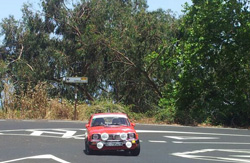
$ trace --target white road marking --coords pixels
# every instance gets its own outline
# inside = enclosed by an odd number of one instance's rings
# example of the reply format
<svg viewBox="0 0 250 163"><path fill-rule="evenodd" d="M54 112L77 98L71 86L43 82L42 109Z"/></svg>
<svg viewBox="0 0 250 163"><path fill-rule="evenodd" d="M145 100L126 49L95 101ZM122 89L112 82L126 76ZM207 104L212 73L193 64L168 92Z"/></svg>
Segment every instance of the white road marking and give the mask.
<svg viewBox="0 0 250 163"><path fill-rule="evenodd" d="M186 152L179 153L181 152L175 153L172 154L172 155L180 157L193 159L206 160L212 161L229 162L237 162L246 163L250 163L250 159L243 159L235 158L234 156L230 155L221 157L209 156L207 153L216 152L216 153L220 152L224 152L245 154L249 154L249 155L243 155L248 157L242 157L245 158L250 158L250 150L230 149L204 149L202 150L198 150ZM206 153L206 155L204 156L200 155L203 153ZM236 156L238 156L237 154Z"/></svg>
<svg viewBox="0 0 250 163"><path fill-rule="evenodd" d="M61 129L55 129L51 131L35 130L25 130L31 132L33 132L29 135L36 136L41 136L43 134L49 134L62 135L62 138L72 138L73 136L76 132L77 131L69 131ZM60 132L53 132L55 131L62 131Z"/></svg>
<svg viewBox="0 0 250 163"><path fill-rule="evenodd" d="M167 141L163 141L153 140L148 140L149 142L156 143L167 143Z"/></svg>
<svg viewBox="0 0 250 163"><path fill-rule="evenodd" d="M161 133L176 134L183 134L198 135L208 135L219 136L223 136L238 137L250 137L250 135L246 135L230 134L215 133L211 133L195 132L191 132L175 131L167 131L151 130L136 130L138 134L139 133Z"/></svg>
<svg viewBox="0 0 250 163"><path fill-rule="evenodd" d="M7 121L5 120L4 120L0 119L0 121Z"/></svg>
<svg viewBox="0 0 250 163"><path fill-rule="evenodd" d="M159 124L147 124L135 123L142 126L158 126L163 127L161 126L176 128L194 128L193 126L187 126L175 125ZM223 130L243 130L248 131L248 129L230 128L225 128L214 126L215 127L211 126L213 127L204 126L206 127L199 126L195 126L195 128L201 129L208 129Z"/></svg>
<svg viewBox="0 0 250 163"><path fill-rule="evenodd" d="M231 134L212 133L193 132L174 131L168 131L152 130L136 130L137 133L159 133L176 134L182 134L199 135L206 135L223 136L240 137L250 137L250 135ZM27 129L9 130L0 130L1 133L8 132L25 131L36 131L41 130L39 131L46 130L60 130L58 129L51 129L45 128L47 129L31 129L27 130ZM84 131L87 129L77 128L62 128L63 130L72 131L76 131L74 130L80 131Z"/></svg>
<svg viewBox="0 0 250 163"><path fill-rule="evenodd" d="M81 139L81 140L85 139L85 134L77 135L74 134L78 132L77 131L85 131L85 129L78 129L74 128L72 129L31 129L11 130L4 130L0 131L1 132L0 135L11 136L35 136L51 138L68 138ZM27 134L20 134L17 132L27 132ZM75 130L77 130L76 131L72 131Z"/></svg>
<svg viewBox="0 0 250 163"><path fill-rule="evenodd" d="M68 131L61 137L65 138L69 138L73 137L73 135L77 132L75 131Z"/></svg>
<svg viewBox="0 0 250 163"><path fill-rule="evenodd" d="M30 135L29 134L27 135L27 134L2 134L2 136L26 136L26 137L32 137L32 135ZM42 135L40 136L39 137L44 137L44 138L60 138L60 139L66 139L58 136ZM1 135L1 134L0 134ZM38 137L38 136L37 137Z"/></svg>
<svg viewBox="0 0 250 163"><path fill-rule="evenodd" d="M43 131L34 131L29 135L34 136L41 136L43 133Z"/></svg>
<svg viewBox="0 0 250 163"><path fill-rule="evenodd" d="M73 121L67 120L69 121L65 120L47 120L47 122L52 123L81 123L79 124L83 123L81 124L85 123L89 123L86 121Z"/></svg>
<svg viewBox="0 0 250 163"><path fill-rule="evenodd" d="M188 142L176 141L172 141L172 143L179 144L207 144L222 145L250 145L250 143L238 142Z"/></svg>
<svg viewBox="0 0 250 163"><path fill-rule="evenodd" d="M250 158L250 155L230 155L231 157L235 157L246 158Z"/></svg>
<svg viewBox="0 0 250 163"><path fill-rule="evenodd" d="M71 128L51 129L45 128L47 129L28 129L8 130L0 130L1 136L5 135L9 135L16 136L14 135L25 136L39 136L43 137L60 138L66 138L81 139L85 139L85 136L81 134L79 135L74 135L78 132L77 131L81 132L82 131L86 131L86 129L78 128ZM215 133L211 133L193 132L173 131L169 131L151 130L136 130L138 134L139 133L151 133L176 134L180 134L199 135L204 135L209 136L207 135L218 136L239 137L250 137L250 135L231 134ZM166 136L164 137L170 138L174 138L178 140L185 140L191 139L189 140L200 139L220 139L217 137L203 137L175 136ZM23 131L27 131L27 134L21 133L20 134L17 132L25 132ZM179 142L176 141L172 143L185 143L183 142ZM202 142L200 143L204 143L206 142Z"/></svg>
<svg viewBox="0 0 250 163"><path fill-rule="evenodd" d="M17 159L11 160L0 162L1 163L7 163L20 161L24 160L35 159L51 159L60 163L71 163L69 162L68 162L59 158L56 157L52 155L47 154L49 155L41 155L37 156L27 157Z"/></svg>
<svg viewBox="0 0 250 163"><path fill-rule="evenodd" d="M196 140L211 139L220 139L217 137L197 137L183 136L164 136L164 137L173 139L182 140Z"/></svg>
<svg viewBox="0 0 250 163"><path fill-rule="evenodd" d="M30 131L28 130L32 131L45 130L45 131L48 130L62 130L73 131L77 130L78 131L84 131L87 129L77 128L63 128L57 129L59 128L55 129L57 128L39 128L37 129L23 129L9 130L0 130L2 132L14 132L18 131L16 132L21 131Z"/></svg>

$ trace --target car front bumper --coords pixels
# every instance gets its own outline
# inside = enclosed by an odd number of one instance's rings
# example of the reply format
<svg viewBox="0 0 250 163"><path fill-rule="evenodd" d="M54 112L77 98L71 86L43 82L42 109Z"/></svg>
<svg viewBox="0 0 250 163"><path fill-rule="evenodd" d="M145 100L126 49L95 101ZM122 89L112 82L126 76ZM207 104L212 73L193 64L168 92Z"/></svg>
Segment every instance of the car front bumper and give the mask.
<svg viewBox="0 0 250 163"><path fill-rule="evenodd" d="M88 142L89 148L93 150L105 151L106 150L132 150L136 148L137 148L137 147L140 143L139 138L138 140L134 140L120 141L92 141ZM119 146L107 146L108 143L112 143L113 142L119 142L123 145ZM103 146L100 150L97 146L97 145L99 142L103 143ZM131 142L132 145L129 149L126 145L126 142Z"/></svg>

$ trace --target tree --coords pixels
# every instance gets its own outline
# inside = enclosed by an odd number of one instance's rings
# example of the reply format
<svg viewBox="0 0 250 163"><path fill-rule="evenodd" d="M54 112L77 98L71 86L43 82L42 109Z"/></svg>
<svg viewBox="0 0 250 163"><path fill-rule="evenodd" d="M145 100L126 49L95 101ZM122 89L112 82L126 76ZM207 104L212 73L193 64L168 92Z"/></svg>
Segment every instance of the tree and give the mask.
<svg viewBox="0 0 250 163"><path fill-rule="evenodd" d="M250 64L249 55L250 38L249 21L249 8L247 0L203 0L201 1L193 0L193 6L186 6L187 13L184 18L183 25L183 30L184 36L179 47L181 50L180 60L178 61L181 66L181 71L178 81L178 90L176 106L177 110L177 116L185 115L187 121L192 122L200 122L209 121L216 124L235 125L249 125L250 119L249 104L249 62ZM177 120L183 122L183 120L179 119Z"/></svg>
<svg viewBox="0 0 250 163"><path fill-rule="evenodd" d="M165 47L163 43L175 37L175 19L170 12L165 12L162 10L151 12L147 12L147 5L145 0L103 0L79 1L71 6L67 5L66 1L62 0L41 0L42 12L33 12L27 4L23 9L23 20L13 26L19 30L12 31L11 26L7 21L2 24L4 28L3 34L7 34L11 30L16 42L12 43L5 42L3 48L4 49L9 46L15 50L15 55L3 52L6 57L11 57L12 67L9 72L12 73L11 78L15 84L16 88L21 87L25 89L28 83L35 84L40 81L47 81L54 87L49 94L55 96L60 94L68 98L74 98L68 94L72 94L73 88L76 87L82 92L80 99L86 99L89 101L104 97L113 99L114 102L122 102L125 104L134 106L134 111L140 111L145 112L151 109L153 105L157 105L158 101L162 96L162 91L165 81L160 79L163 75L158 65L164 51L159 46ZM66 76L87 76L89 79L89 85L78 85L62 84L61 79ZM11 35L5 35L5 40L13 40Z"/></svg>

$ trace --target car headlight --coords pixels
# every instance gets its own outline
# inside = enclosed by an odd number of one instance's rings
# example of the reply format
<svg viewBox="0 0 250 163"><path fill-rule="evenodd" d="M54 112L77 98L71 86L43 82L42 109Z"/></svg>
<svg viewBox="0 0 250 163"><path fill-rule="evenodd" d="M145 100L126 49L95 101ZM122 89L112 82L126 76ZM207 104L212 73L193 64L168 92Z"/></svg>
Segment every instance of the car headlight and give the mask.
<svg viewBox="0 0 250 163"><path fill-rule="evenodd" d="M93 134L92 137L93 140L97 140L101 138L100 137L99 134Z"/></svg>
<svg viewBox="0 0 250 163"><path fill-rule="evenodd" d="M120 137L122 140L126 140L128 136L126 133L122 133L121 132Z"/></svg>
<svg viewBox="0 0 250 163"><path fill-rule="evenodd" d="M132 143L130 142L126 142L125 144L127 148L131 148L132 147Z"/></svg>
<svg viewBox="0 0 250 163"><path fill-rule="evenodd" d="M129 133L128 136L129 139L134 139L135 137L135 133Z"/></svg>
<svg viewBox="0 0 250 163"><path fill-rule="evenodd" d="M102 135L101 133L101 139L104 141L108 140L109 136L107 133L103 133Z"/></svg>
<svg viewBox="0 0 250 163"><path fill-rule="evenodd" d="M100 149L102 149L104 145L102 142L98 142L97 144L97 148Z"/></svg>

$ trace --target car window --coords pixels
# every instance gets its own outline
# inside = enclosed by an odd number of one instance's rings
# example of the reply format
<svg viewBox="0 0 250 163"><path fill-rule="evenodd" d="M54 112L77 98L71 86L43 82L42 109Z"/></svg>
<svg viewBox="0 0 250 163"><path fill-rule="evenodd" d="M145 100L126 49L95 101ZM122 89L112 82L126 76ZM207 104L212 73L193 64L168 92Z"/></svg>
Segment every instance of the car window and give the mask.
<svg viewBox="0 0 250 163"><path fill-rule="evenodd" d="M92 127L96 126L111 125L117 125L130 126L130 124L127 118L123 117L116 116L112 117L108 116L109 117L102 116L104 117L99 117L97 118L93 117L91 125Z"/></svg>
<svg viewBox="0 0 250 163"><path fill-rule="evenodd" d="M128 120L125 118L113 118L112 121L112 125L126 125L127 127L128 124Z"/></svg>
<svg viewBox="0 0 250 163"><path fill-rule="evenodd" d="M91 126L101 126L105 125L105 123L104 118L94 118L93 117Z"/></svg>

